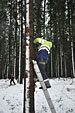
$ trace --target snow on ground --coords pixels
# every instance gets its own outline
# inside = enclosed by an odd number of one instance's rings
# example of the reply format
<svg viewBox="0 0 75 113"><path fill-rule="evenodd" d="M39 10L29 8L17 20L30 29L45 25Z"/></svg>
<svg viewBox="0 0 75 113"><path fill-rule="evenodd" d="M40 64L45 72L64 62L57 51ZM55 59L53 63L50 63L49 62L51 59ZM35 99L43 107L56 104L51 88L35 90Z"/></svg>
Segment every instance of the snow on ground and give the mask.
<svg viewBox="0 0 75 113"><path fill-rule="evenodd" d="M64 79L66 80L60 79L51 79L50 82L52 87L49 89L48 90L53 103L56 110L56 113L75 113L75 82L74 80L72 84L72 79ZM0 113L23 113L23 84L18 84L16 81L16 85L14 85L10 87L9 86L9 80L7 79L3 79L1 80L0 81ZM35 83L39 86L35 89L35 113L51 113L50 109L49 108L43 92L42 89L39 89L40 84L38 83L40 82Z"/></svg>
<svg viewBox="0 0 75 113"><path fill-rule="evenodd" d="M68 79L64 81L63 79L58 79L60 80L56 79L52 80L51 78L50 82L52 87L49 89L48 90L53 103L56 110L56 113L75 113L75 83L74 81L72 85L69 85L72 83L72 79ZM39 88L36 88L35 93L35 101L36 107L35 106L36 110L36 112L34 113L51 113L50 111L47 103L42 90L39 90ZM38 85L40 84L38 83L37 83Z"/></svg>
<svg viewBox="0 0 75 113"><path fill-rule="evenodd" d="M9 85L10 81L8 79L4 80L2 80L4 79L0 80L0 113L24 113L22 112L23 110L23 85L17 83L16 85L10 86Z"/></svg>

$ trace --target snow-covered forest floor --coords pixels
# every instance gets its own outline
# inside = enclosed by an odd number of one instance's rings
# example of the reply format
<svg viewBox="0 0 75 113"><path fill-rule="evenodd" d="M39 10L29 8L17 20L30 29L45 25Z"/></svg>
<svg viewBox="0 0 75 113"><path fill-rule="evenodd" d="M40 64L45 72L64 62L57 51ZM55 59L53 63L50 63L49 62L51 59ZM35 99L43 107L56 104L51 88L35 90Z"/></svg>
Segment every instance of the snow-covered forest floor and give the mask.
<svg viewBox="0 0 75 113"><path fill-rule="evenodd" d="M56 113L75 113L75 82L74 80L72 84L72 79L68 78L63 80L62 78L60 79L51 79L50 82L52 87L49 89L48 90L51 97L53 103L56 110ZM16 85L14 85L10 87L9 86L9 80L7 79L3 79L1 80L0 81L0 113L23 113L23 84L18 84L16 81ZM39 89L40 84L38 83L40 82L35 83L39 86L35 89L35 113L51 113L48 106L44 95L42 89Z"/></svg>
<svg viewBox="0 0 75 113"><path fill-rule="evenodd" d="M10 80L6 79L5 80L3 79L1 80L0 81L0 113L24 113L22 112L23 106L22 108L23 104L23 85L16 83L17 84L10 87L9 84L10 86Z"/></svg>

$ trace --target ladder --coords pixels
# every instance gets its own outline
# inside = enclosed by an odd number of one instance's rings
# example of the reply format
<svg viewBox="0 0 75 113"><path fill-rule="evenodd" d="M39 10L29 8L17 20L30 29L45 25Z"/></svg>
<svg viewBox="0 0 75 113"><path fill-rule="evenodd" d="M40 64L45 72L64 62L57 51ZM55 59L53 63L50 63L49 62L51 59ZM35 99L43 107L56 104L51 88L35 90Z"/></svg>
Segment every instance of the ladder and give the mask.
<svg viewBox="0 0 75 113"><path fill-rule="evenodd" d="M54 113L56 113L54 106L51 99L48 91L45 84L40 71L38 65L36 61L32 60L32 61L34 68L36 74L43 89L44 94L48 104L51 112Z"/></svg>

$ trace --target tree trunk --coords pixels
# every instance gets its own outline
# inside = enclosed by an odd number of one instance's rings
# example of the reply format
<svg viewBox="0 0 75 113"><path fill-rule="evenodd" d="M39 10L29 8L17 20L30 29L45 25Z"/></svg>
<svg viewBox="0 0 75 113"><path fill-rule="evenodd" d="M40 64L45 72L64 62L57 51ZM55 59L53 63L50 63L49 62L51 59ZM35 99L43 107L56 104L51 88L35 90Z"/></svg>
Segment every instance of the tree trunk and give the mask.
<svg viewBox="0 0 75 113"><path fill-rule="evenodd" d="M64 52L64 72L65 76L63 77L67 77L67 69L66 60L66 56Z"/></svg>
<svg viewBox="0 0 75 113"><path fill-rule="evenodd" d="M31 37L30 38L30 46L29 44L30 48L29 46L30 52L30 93L29 91L30 95L30 113L35 113L34 106L34 74L32 61L33 59L33 5L33 0L30 0L29 9L29 20L30 24L28 25L30 25L29 29L29 33Z"/></svg>
<svg viewBox="0 0 75 113"><path fill-rule="evenodd" d="M43 37L45 40L45 28L46 30L45 23L45 16L46 4L46 0L44 0L44 24L43 33Z"/></svg>
<svg viewBox="0 0 75 113"><path fill-rule="evenodd" d="M52 57L53 59L52 54L52 49L51 51L51 77L53 77L53 60Z"/></svg>
<svg viewBox="0 0 75 113"><path fill-rule="evenodd" d="M61 77L63 77L63 72L62 61L62 54L63 56L62 48L62 44L60 44L60 61L61 73Z"/></svg>
<svg viewBox="0 0 75 113"><path fill-rule="evenodd" d="M71 48L72 60L72 69L73 77L75 77L75 69L74 62L74 58L73 45L73 41L71 41Z"/></svg>

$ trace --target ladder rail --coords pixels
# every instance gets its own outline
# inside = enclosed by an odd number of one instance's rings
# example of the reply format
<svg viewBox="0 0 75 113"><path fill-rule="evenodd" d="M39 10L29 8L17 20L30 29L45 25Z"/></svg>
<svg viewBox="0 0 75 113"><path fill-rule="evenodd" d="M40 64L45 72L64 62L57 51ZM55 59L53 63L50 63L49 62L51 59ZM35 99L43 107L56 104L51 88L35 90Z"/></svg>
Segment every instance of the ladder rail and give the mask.
<svg viewBox="0 0 75 113"><path fill-rule="evenodd" d="M32 60L34 67L34 69L38 78L41 85L43 89L44 94L48 104L51 112L54 113L56 113L54 106L51 99L48 91L45 84L40 71L36 61Z"/></svg>

